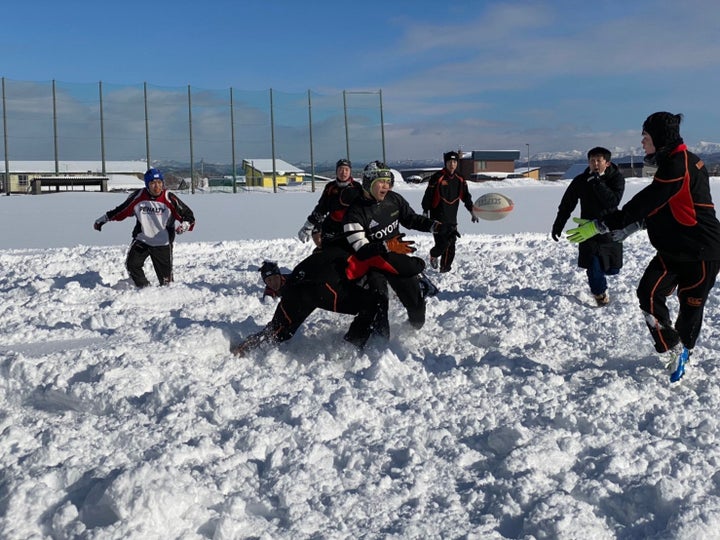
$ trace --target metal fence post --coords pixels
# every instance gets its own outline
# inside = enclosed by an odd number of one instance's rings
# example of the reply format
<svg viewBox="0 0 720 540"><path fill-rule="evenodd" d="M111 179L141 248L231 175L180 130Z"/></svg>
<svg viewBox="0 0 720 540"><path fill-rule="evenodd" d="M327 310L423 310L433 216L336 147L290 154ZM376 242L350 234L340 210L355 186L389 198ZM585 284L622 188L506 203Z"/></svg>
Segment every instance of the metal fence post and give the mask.
<svg viewBox="0 0 720 540"><path fill-rule="evenodd" d="M3 115L3 124L4 146L4 161L5 165L4 184L4 189L7 196L10 196L11 187L10 182L9 160L8 153L8 141L7 126L6 105L5 79L3 76L2 81L2 93Z"/></svg>
<svg viewBox="0 0 720 540"><path fill-rule="evenodd" d="M192 116L191 89L191 86L189 84L187 88L188 102L189 135L190 155L190 177L191 193L194 194L195 192L194 179L194 164L193 141Z"/></svg>
<svg viewBox="0 0 720 540"><path fill-rule="evenodd" d="M311 92L308 88L308 106L309 128L309 147L310 155L311 177L311 191L315 193L315 171L314 160L313 141L312 118L312 111Z"/></svg>

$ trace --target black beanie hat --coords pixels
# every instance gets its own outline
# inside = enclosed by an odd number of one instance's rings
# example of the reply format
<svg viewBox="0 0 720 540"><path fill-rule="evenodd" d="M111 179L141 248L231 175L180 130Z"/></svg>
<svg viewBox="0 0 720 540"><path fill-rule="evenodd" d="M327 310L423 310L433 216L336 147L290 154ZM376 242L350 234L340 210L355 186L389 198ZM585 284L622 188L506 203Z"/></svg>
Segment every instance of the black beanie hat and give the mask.
<svg viewBox="0 0 720 540"><path fill-rule="evenodd" d="M443 154L443 160L446 164L449 160L453 159L457 161L459 161L459 156L457 152L453 151L450 151Z"/></svg>
<svg viewBox="0 0 720 540"><path fill-rule="evenodd" d="M679 127L682 120L682 114L674 114L667 112L657 112L650 115L643 124L643 131L650 135L656 150L670 146L682 143L682 139L680 136Z"/></svg>
<svg viewBox="0 0 720 540"><path fill-rule="evenodd" d="M273 261L264 261L259 270L261 274L263 280L273 275L282 275L279 266Z"/></svg>
<svg viewBox="0 0 720 540"><path fill-rule="evenodd" d="M352 165L350 160L344 158L339 160L336 163L336 171L339 167L343 166L346 166L352 169Z"/></svg>

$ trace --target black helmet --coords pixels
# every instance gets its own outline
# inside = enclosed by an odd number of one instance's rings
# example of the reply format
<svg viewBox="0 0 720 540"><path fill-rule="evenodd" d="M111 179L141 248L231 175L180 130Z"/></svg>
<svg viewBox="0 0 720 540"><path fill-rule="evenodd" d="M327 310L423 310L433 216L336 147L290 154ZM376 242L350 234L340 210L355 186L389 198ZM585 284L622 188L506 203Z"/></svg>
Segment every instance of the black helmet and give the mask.
<svg viewBox="0 0 720 540"><path fill-rule="evenodd" d="M262 279L264 280L269 277L273 275L280 275L281 273L280 269L277 263L273 261L264 261L259 270L261 274Z"/></svg>
<svg viewBox="0 0 720 540"><path fill-rule="evenodd" d="M394 178L392 172L384 162L376 160L367 164L363 171L362 186L365 191L369 192L373 181L379 178L386 178L390 179L390 186L394 186Z"/></svg>

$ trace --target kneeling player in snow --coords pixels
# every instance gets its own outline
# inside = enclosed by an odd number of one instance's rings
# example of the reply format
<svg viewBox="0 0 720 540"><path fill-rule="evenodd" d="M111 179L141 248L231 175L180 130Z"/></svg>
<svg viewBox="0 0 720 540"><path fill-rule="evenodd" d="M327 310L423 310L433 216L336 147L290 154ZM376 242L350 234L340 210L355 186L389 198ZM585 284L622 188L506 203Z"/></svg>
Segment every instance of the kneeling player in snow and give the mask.
<svg viewBox="0 0 720 540"><path fill-rule="evenodd" d="M365 167L362 180L363 196L357 199L345 213L344 230L351 247L359 261L367 261L390 252L406 256L416 251L412 241L405 241L399 231L399 226L420 231L436 233L443 237L458 236L456 225L442 224L415 212L401 195L392 191L393 183L392 171L382 162L374 160ZM409 321L412 326L419 329L424 325L425 319L427 287L434 288L420 270L415 275L407 276L385 272L371 268L367 275L368 284L372 290L379 294L383 303L382 319L378 321L376 332L385 337L389 338L388 305L388 285L392 288L407 311Z"/></svg>
<svg viewBox="0 0 720 540"><path fill-rule="evenodd" d="M151 168L144 175L145 187L137 190L131 194L125 202L104 214L95 221L94 227L98 232L107 221L121 221L130 216L136 216L136 223L132 233L132 240L126 259L126 267L133 282L139 287L145 287L150 284L143 270L146 259L150 257L160 285L166 285L173 281L172 251L175 234L181 234L194 228L195 220L193 213L177 196L165 189L163 175L159 170Z"/></svg>
<svg viewBox="0 0 720 540"><path fill-rule="evenodd" d="M290 275L283 275L276 263L265 261L260 269L266 289L264 296L280 297L280 301L271 320L262 331L250 336L231 349L232 353L241 356L265 343L276 343L289 340L312 312L317 308L334 312L356 315L344 337L346 341L362 349L372 334L376 332L377 321L382 318L384 312L381 298L376 292L364 286L362 277L371 266L379 271L413 277L424 269L424 261L417 257L404 257L400 261L397 254L391 253L371 261L359 261L342 247L318 248L295 267Z"/></svg>

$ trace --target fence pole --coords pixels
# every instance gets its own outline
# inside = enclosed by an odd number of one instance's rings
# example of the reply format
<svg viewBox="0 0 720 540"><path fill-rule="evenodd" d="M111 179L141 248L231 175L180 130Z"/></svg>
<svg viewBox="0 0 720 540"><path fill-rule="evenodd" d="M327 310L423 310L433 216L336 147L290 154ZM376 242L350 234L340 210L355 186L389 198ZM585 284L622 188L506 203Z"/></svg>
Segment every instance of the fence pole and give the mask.
<svg viewBox="0 0 720 540"><path fill-rule="evenodd" d="M192 117L191 92L191 87L189 84L187 88L188 96L188 107L189 129L190 158L190 176L191 193L194 194L195 193L194 184L194 165L193 142Z"/></svg>
<svg viewBox="0 0 720 540"><path fill-rule="evenodd" d="M344 121L345 126L346 146L346 155L348 160L352 159L350 156L349 137L348 117L347 112L347 94L346 90L343 90L343 99Z"/></svg>
<svg viewBox="0 0 720 540"><path fill-rule="evenodd" d="M106 159L105 150L104 127L103 95L102 82L103 81L99 81L99 105L100 127L100 135L101 157L101 161L102 173L104 177L106 174Z"/></svg>
<svg viewBox="0 0 720 540"><path fill-rule="evenodd" d="M273 91L270 87L270 109L271 131L272 164L273 169L272 173L273 183L273 192L277 194L277 186L276 163L275 143L274 124L274 118L273 95ZM261 174L264 178L264 176L261 170Z"/></svg>
<svg viewBox="0 0 720 540"><path fill-rule="evenodd" d="M382 89L379 89L378 94L379 92L380 114L381 135L382 147L383 163L387 163L386 156L385 136L384 125L383 107L382 94Z"/></svg>
<svg viewBox="0 0 720 540"><path fill-rule="evenodd" d="M311 191L315 193L315 168L314 161L313 138L312 111L311 92L308 88L308 105L309 127L310 160L311 172Z"/></svg>
<svg viewBox="0 0 720 540"><path fill-rule="evenodd" d="M55 175L59 175L58 145L57 136L57 118L56 95L56 88L55 81L53 78L52 83L52 93L53 115L53 127L54 147L55 169Z"/></svg>
<svg viewBox="0 0 720 540"><path fill-rule="evenodd" d="M4 189L7 196L10 196L11 187L10 184L10 173L9 168L8 147L7 121L6 112L6 101L5 82L5 78L2 76L2 93L3 115L3 124L4 146L4 161L5 165L4 184Z"/></svg>
<svg viewBox="0 0 720 540"><path fill-rule="evenodd" d="M235 146L234 116L234 106L233 89L234 88L230 87L230 113L231 135L231 148L232 170L233 189L233 193L237 193L236 161Z"/></svg>
<svg viewBox="0 0 720 540"><path fill-rule="evenodd" d="M144 103L145 125L146 151L146 164L148 169L151 168L150 144L149 135L149 122L148 105L147 86L147 82L143 82L144 94Z"/></svg>

